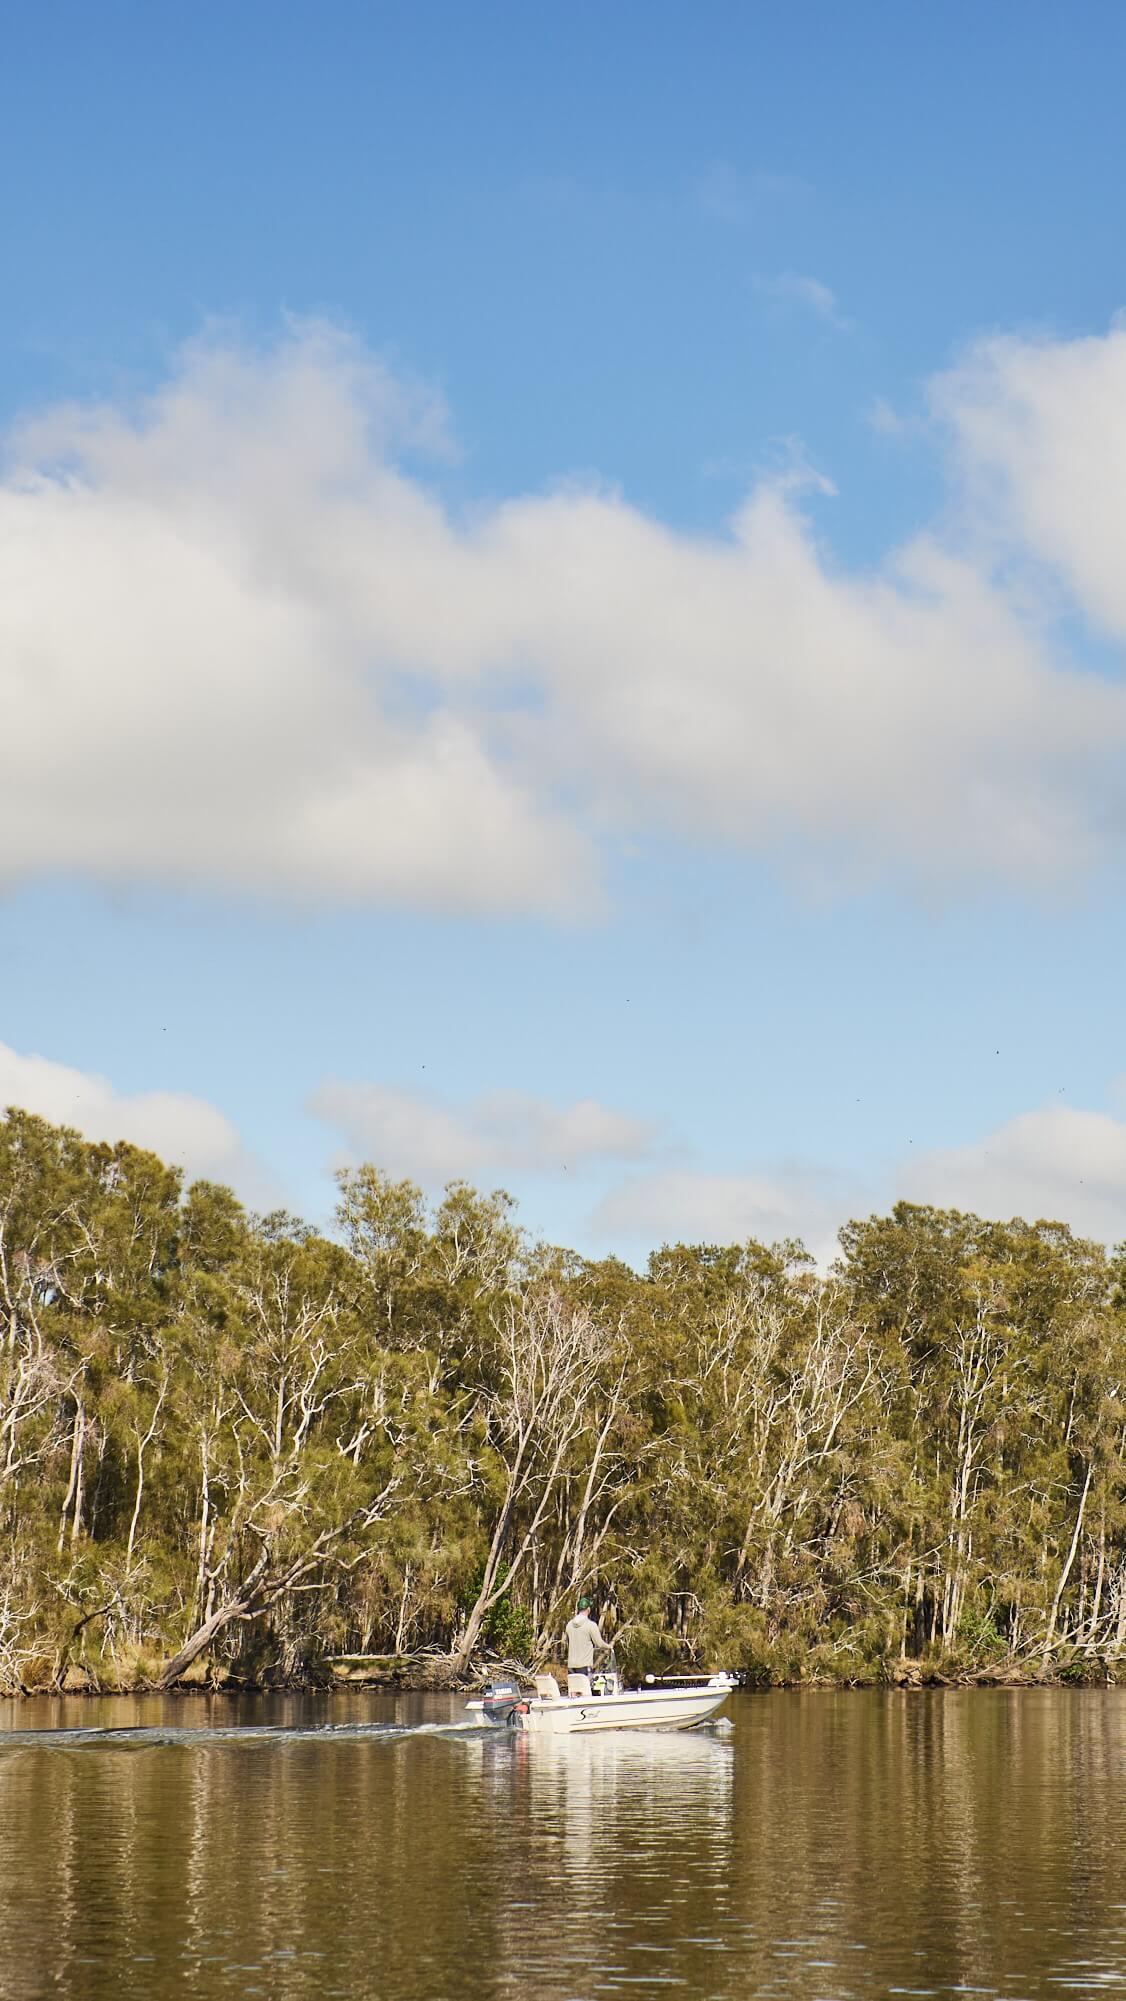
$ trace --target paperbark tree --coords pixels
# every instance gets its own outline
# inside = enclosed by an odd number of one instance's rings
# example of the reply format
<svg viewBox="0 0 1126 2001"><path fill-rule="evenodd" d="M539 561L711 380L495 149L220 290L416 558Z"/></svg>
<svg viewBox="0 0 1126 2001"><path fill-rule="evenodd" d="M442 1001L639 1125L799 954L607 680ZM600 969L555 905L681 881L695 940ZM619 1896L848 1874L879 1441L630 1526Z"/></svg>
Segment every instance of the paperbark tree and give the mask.
<svg viewBox="0 0 1126 2001"><path fill-rule="evenodd" d="M609 1358L610 1340L588 1311L552 1287L528 1292L493 1323L497 1345L495 1386L484 1392L482 1399L496 1498L479 1587L455 1642L454 1659L463 1664L474 1651L486 1616L515 1583L555 1500L573 1448L591 1426L598 1385Z"/></svg>

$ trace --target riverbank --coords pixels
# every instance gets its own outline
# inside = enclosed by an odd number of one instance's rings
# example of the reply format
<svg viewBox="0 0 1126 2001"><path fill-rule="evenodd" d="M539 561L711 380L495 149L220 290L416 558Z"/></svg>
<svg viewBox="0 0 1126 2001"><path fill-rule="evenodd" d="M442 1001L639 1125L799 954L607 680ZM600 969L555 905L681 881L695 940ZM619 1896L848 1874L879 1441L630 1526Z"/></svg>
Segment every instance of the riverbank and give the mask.
<svg viewBox="0 0 1126 2001"><path fill-rule="evenodd" d="M237 1694L328 1692L360 1689L406 1694L473 1693L499 1673L530 1681L533 1669L512 1659L482 1658L464 1666L443 1655L367 1656L334 1657L289 1673L270 1669L251 1675L198 1661L164 1693L196 1694L202 1691ZM945 1656L932 1660L894 1659L860 1674L828 1674L821 1670L779 1676L757 1668L740 1670L742 1686L751 1690L792 1689L850 1690L889 1688L920 1691L937 1688L1114 1687L1124 1681L1123 1660L1085 1655L1063 1657L1046 1666L1037 1660L1014 1659L980 1663ZM159 1687L159 1671L126 1673L71 1663L59 1676L32 1677L0 1690L6 1700L64 1694L78 1696L137 1695L154 1692Z"/></svg>

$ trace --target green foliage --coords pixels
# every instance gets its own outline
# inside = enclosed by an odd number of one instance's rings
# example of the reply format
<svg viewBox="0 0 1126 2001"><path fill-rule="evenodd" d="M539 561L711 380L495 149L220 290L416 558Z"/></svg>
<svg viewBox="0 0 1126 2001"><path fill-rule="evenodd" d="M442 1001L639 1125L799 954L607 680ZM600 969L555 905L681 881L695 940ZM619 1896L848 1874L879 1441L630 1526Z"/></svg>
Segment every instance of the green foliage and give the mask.
<svg viewBox="0 0 1126 2001"><path fill-rule="evenodd" d="M182 1177L140 1148L98 1144L14 1109L0 1120L0 1688L56 1684L77 1673L110 1688L170 1673L316 1679L332 1654L484 1649L515 1658L550 1657L580 1590L589 1589L633 1671L726 1663L754 1680L868 1681L1007 1670L1101 1679L1126 1636L1126 1250L1110 1257L1057 1222L1005 1223L910 1204L847 1226L834 1272L819 1276L799 1245L673 1245L654 1253L644 1274L526 1241L507 1195L453 1183L433 1211L419 1189L366 1165L341 1176L337 1241L282 1213L252 1218L228 1190Z"/></svg>
<svg viewBox="0 0 1126 2001"><path fill-rule="evenodd" d="M529 1609L514 1601L507 1592L488 1613L483 1626L483 1636L486 1647L493 1653L508 1659L526 1661L531 1658L535 1645L535 1636Z"/></svg>
<svg viewBox="0 0 1126 2001"><path fill-rule="evenodd" d="M985 1663L1003 1660L1009 1651L1005 1637L998 1627L992 1610L972 1604L964 1610L959 1620L956 1637L958 1650L963 1657L974 1663Z"/></svg>

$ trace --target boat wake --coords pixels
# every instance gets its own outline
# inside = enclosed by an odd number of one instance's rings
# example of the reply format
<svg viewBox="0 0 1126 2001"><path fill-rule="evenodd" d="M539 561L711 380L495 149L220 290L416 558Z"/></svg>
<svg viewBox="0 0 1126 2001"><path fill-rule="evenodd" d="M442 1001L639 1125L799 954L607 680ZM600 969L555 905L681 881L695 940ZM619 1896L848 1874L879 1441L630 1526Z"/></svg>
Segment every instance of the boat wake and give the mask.
<svg viewBox="0 0 1126 2001"><path fill-rule="evenodd" d="M281 1746L309 1743L371 1741L394 1742L424 1737L452 1738L496 1736L491 1727L471 1718L415 1724L373 1723L329 1723L321 1725L127 1726L19 1729L0 1731L0 1755L19 1750L140 1750L181 1747L192 1749L234 1745Z"/></svg>

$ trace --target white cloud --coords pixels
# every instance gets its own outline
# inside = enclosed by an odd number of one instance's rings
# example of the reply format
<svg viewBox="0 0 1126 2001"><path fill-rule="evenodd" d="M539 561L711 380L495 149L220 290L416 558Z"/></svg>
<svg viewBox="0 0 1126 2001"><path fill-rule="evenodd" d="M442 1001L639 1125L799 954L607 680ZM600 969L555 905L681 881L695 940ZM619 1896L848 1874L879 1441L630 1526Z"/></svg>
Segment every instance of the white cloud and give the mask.
<svg viewBox="0 0 1126 2001"><path fill-rule="evenodd" d="M410 1177L432 1188L451 1179L510 1173L546 1174L578 1170L597 1160L637 1158L648 1150L653 1132L645 1122L589 1099L560 1107L547 1099L509 1090L483 1095L461 1106L449 1106L430 1096L371 1083L329 1080L314 1093L308 1109L343 1136L352 1157L367 1157L393 1175Z"/></svg>
<svg viewBox="0 0 1126 2001"><path fill-rule="evenodd" d="M173 378L139 410L63 408L21 434L0 497L0 735L7 752L0 806L0 880L55 873L471 911L588 911L597 904L600 849L650 834L765 852L832 882L887 878L942 889L998 878L1040 888L1077 880L1121 849L1126 690L1055 657L1022 592L1009 594L983 557L938 535L917 536L871 572L846 573L819 549L788 481L760 483L723 536L682 534L607 492L571 488L453 515L411 463L419 452L446 450L441 415L340 334L311 327L262 356L213 341L190 348ZM1012 519L1042 559L1066 565L1091 608L1126 622L1111 559L1126 450L1116 417L1098 440L1085 419L1075 475L1097 547L1085 555L1042 499ZM1011 441L1056 403L1019 385L1040 378L1042 351L1012 347L936 392L974 464L1017 463ZM1126 335L1061 347L1059 405L1085 410ZM981 415L992 395L1001 413L997 443Z"/></svg>
<svg viewBox="0 0 1126 2001"><path fill-rule="evenodd" d="M875 433L890 440L903 441L930 440L930 428L926 418L916 412L905 414L898 410L883 396L876 396L872 400L865 414L868 424Z"/></svg>
<svg viewBox="0 0 1126 2001"><path fill-rule="evenodd" d="M0 1109L17 1106L54 1124L70 1126L92 1141L127 1141L157 1154L166 1164L183 1166L187 1179L204 1178L231 1185L249 1201L272 1200L272 1189L260 1164L249 1154L232 1122L210 1102L185 1092L155 1091L131 1094L118 1092L106 1078L33 1054L23 1054L0 1042Z"/></svg>
<svg viewBox="0 0 1126 2001"><path fill-rule="evenodd" d="M439 421L345 338L314 328L261 358L209 344L190 348L176 377L141 411L61 409L19 435L15 467L0 495L0 738L12 748L0 801L0 875L12 880L51 871L354 899L564 910L589 897L591 873L584 838L532 795L528 781L490 740L489 718L459 707L431 685L448 663L398 651L402 610L418 592L443 591L453 547L448 528L421 489L392 470L389 452L442 444Z"/></svg>
<svg viewBox="0 0 1126 2001"><path fill-rule="evenodd" d="M1016 1116L979 1139L960 1146L925 1150L864 1180L810 1160L767 1164L737 1174L686 1168L645 1170L625 1178L600 1201L591 1220L593 1237L610 1248L636 1256L665 1241L736 1243L751 1237L763 1242L799 1237L823 1267L835 1257L837 1232L848 1219L886 1212L897 1199L971 1212L993 1220L1062 1221L1077 1233L1111 1245L1126 1239L1126 1118L1051 1104Z"/></svg>
<svg viewBox="0 0 1126 2001"><path fill-rule="evenodd" d="M816 277L789 271L771 277L761 276L755 278L755 288L762 295L783 304L793 304L809 309L818 317L839 331L849 331L852 323L840 313L836 296L832 289Z"/></svg>
<svg viewBox="0 0 1126 2001"><path fill-rule="evenodd" d="M938 378L930 391L934 411L953 428L959 459L978 509L991 530L1058 571L1085 612L1118 638L1126 637L1126 576L1122 524L1126 509L1126 324L1116 324L1106 336L1060 341L995 338L977 345L958 368Z"/></svg>
<svg viewBox="0 0 1126 2001"><path fill-rule="evenodd" d="M897 1191L908 1199L971 1211L989 1218L1063 1221L1079 1233L1111 1244L1126 1238L1126 1123L1108 1114L1051 1105L1016 1116L974 1144L927 1152L900 1170Z"/></svg>
<svg viewBox="0 0 1126 2001"><path fill-rule="evenodd" d="M765 1244L797 1237L822 1264L835 1254L837 1232L847 1218L868 1206L857 1186L836 1173L807 1163L794 1163L758 1173L725 1174L683 1169L638 1174L624 1181L599 1203L592 1221L595 1235L618 1250L625 1244L635 1252L674 1242L730 1244L753 1238Z"/></svg>

